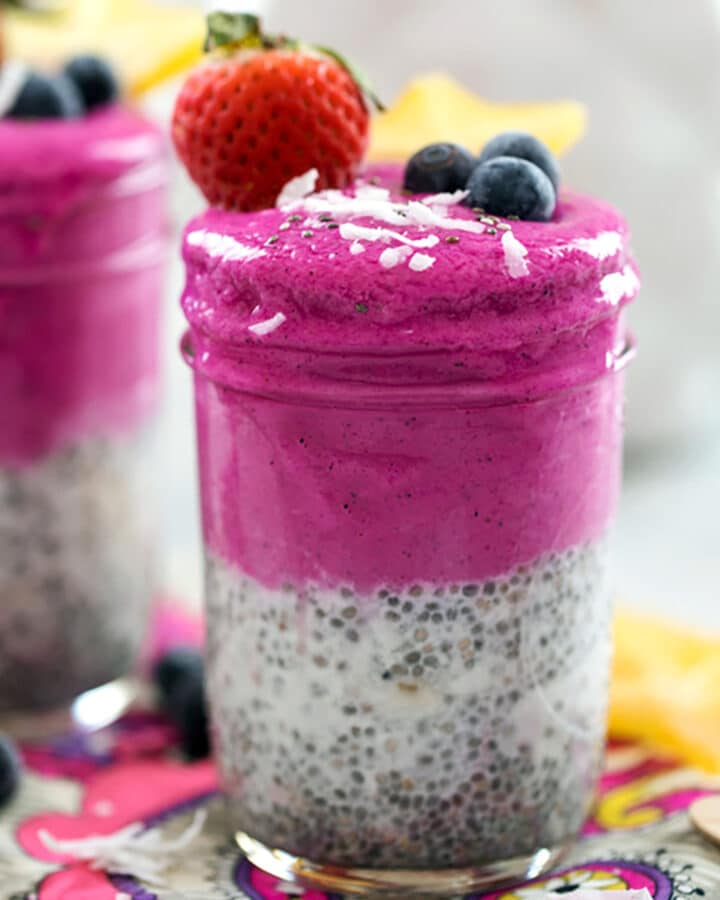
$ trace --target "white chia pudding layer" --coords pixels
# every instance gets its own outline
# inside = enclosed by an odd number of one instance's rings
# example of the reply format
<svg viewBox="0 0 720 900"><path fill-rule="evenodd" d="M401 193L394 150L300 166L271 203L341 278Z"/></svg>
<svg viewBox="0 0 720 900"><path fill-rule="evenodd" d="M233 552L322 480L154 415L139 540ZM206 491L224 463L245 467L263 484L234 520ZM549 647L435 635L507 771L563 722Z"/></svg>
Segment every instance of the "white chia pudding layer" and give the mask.
<svg viewBox="0 0 720 900"><path fill-rule="evenodd" d="M0 714L58 708L71 702L78 694L127 674L134 664L146 632L152 588L151 528L148 496L144 489L149 440L146 428L140 434L121 440L93 439L68 447L32 465L17 469L0 464Z"/></svg>
<svg viewBox="0 0 720 900"><path fill-rule="evenodd" d="M360 597L352 589L267 589L215 557L207 560L208 674L214 737L233 827L270 846L325 864L395 868L435 868L479 865L558 846L577 834L588 812L603 756L610 655L610 608L604 541L550 555L492 581L449 585L416 584L402 591L383 589Z"/></svg>

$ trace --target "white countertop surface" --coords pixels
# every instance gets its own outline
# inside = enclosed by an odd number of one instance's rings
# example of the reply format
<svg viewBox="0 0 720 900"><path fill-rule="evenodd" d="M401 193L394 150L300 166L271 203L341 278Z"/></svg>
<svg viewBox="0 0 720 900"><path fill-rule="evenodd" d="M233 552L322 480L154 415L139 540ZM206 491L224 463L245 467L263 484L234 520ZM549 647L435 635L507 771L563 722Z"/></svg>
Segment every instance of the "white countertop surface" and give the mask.
<svg viewBox="0 0 720 900"><path fill-rule="evenodd" d="M617 582L621 599L641 608L684 620L704 630L720 629L720 443L717 439L691 452L670 454L663 457L629 459L616 537Z"/></svg>

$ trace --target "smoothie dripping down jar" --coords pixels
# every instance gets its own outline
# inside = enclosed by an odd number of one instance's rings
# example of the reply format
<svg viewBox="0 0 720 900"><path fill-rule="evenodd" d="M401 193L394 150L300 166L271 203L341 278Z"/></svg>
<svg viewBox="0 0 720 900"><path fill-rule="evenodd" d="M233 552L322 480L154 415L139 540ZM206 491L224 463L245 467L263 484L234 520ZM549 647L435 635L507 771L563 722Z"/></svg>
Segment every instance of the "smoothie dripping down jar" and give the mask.
<svg viewBox="0 0 720 900"><path fill-rule="evenodd" d="M0 395L3 401L0 434L0 724L14 732L65 721L64 714L80 695L123 678L133 669L145 636L153 590L154 531L151 499L153 434L160 393L159 356L163 274L168 236L165 201L168 160L163 136L134 112L114 105L73 120L0 121ZM86 711L107 715L112 704L123 704L120 684L97 705Z"/></svg>
<svg viewBox="0 0 720 900"><path fill-rule="evenodd" d="M633 353L623 314L639 287L625 224L616 211L590 198L563 192L550 222L487 219L445 194L419 202L403 194L401 169L373 167L346 192L319 192L282 207L244 214L211 210L189 224L183 247L188 276L183 305L191 327L183 345L195 379L203 522L207 564L208 682L218 760L233 831L250 860L276 875L336 889L459 892L540 872L577 835L589 810L603 755L610 652L610 600L606 551L620 487L624 366Z"/></svg>

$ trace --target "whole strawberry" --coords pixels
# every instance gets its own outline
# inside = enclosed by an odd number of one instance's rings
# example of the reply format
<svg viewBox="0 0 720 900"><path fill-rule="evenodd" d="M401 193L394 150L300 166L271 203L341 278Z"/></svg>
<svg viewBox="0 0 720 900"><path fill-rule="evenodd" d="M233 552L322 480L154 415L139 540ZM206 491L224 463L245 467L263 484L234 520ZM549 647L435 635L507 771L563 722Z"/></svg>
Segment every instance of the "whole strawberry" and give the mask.
<svg viewBox="0 0 720 900"><path fill-rule="evenodd" d="M173 122L173 138L179 156L210 203L229 210L250 211L274 206L279 194L288 181L314 168L319 172L318 189L345 187L356 177L369 140L369 113L362 87L345 63L331 51L307 47L285 38L264 36L257 16L216 13L209 17L208 49L214 52L207 62L190 74L177 99Z"/></svg>

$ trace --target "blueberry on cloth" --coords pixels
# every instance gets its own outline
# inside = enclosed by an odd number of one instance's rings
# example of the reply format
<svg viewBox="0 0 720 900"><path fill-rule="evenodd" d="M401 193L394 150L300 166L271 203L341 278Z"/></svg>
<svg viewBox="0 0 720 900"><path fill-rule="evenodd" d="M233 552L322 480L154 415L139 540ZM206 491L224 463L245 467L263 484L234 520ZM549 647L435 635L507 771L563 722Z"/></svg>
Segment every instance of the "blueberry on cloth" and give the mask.
<svg viewBox="0 0 720 900"><path fill-rule="evenodd" d="M524 159L509 157L496 157L477 167L473 172L467 184L469 195L464 202L468 205L480 207L488 213L500 216L515 216L526 220L547 221L552 217L556 204L556 194L550 179L540 168Z"/></svg>
<svg viewBox="0 0 720 900"><path fill-rule="evenodd" d="M83 100L75 84L69 79L62 75L55 77L30 71L26 78L12 105L7 112L8 118L21 119L47 119L60 118L67 119L81 116L84 112Z"/></svg>
<svg viewBox="0 0 720 900"><path fill-rule="evenodd" d="M168 713L180 732L181 747L185 756L192 761L208 757L210 753L210 743L204 681L202 677L191 677L178 683L169 698L167 708Z"/></svg>
<svg viewBox="0 0 720 900"><path fill-rule="evenodd" d="M507 156L525 159L540 168L549 178L556 192L559 186L560 178L560 171L557 161L547 146L534 136L528 133L520 131L507 131L492 138L484 147L479 157L478 164L482 164L496 157Z"/></svg>
<svg viewBox="0 0 720 900"><path fill-rule="evenodd" d="M16 792L20 784L22 767L19 756L13 744L7 737L0 735L0 807L9 802Z"/></svg>
<svg viewBox="0 0 720 900"><path fill-rule="evenodd" d="M180 734L182 751L190 759L199 759L208 757L210 750L204 683L203 659L200 653L190 648L179 647L171 650L158 661L153 672L153 678L159 690L162 706L177 727Z"/></svg>
<svg viewBox="0 0 720 900"><path fill-rule="evenodd" d="M414 193L438 193L451 192L465 188L466 183L476 164L476 159L467 149L452 143L436 143L425 147L413 155L406 165L403 185L405 189Z"/></svg>
<svg viewBox="0 0 720 900"><path fill-rule="evenodd" d="M180 646L170 650L161 657L154 668L153 679L160 692L163 702L167 701L172 692L179 683L188 678L203 678L203 659L201 653L193 648Z"/></svg>
<svg viewBox="0 0 720 900"><path fill-rule="evenodd" d="M117 100L120 92L117 78L111 65L103 58L93 55L82 55L74 58L65 65L64 74L75 84L83 99L86 109L90 110L110 104Z"/></svg>

